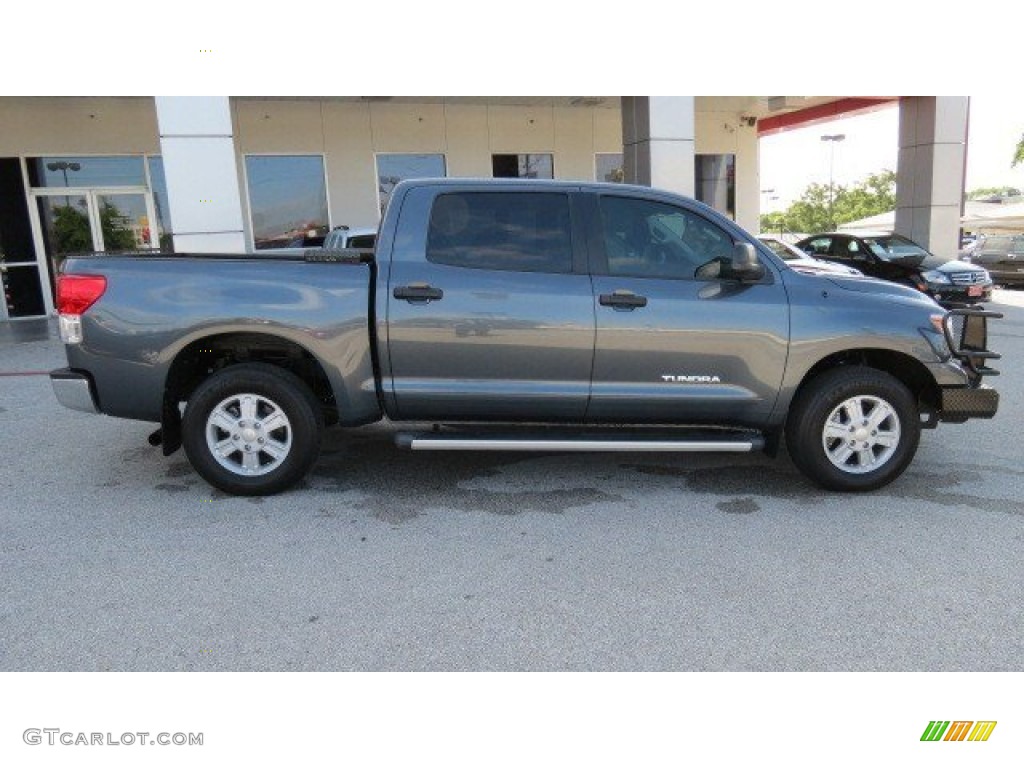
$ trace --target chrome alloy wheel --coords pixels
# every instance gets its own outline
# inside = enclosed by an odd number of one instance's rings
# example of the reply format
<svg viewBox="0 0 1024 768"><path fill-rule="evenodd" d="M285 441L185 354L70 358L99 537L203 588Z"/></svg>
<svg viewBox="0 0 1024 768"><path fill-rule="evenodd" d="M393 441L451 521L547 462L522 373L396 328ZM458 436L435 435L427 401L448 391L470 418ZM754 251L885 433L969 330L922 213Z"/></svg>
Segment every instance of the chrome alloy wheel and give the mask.
<svg viewBox="0 0 1024 768"><path fill-rule="evenodd" d="M826 455L832 464L843 472L854 474L864 474L878 469L891 459L899 444L901 432L899 419L895 409L886 401L876 396L862 395L850 398L839 404L831 413L825 422L822 434L822 441Z"/></svg>
<svg viewBox="0 0 1024 768"><path fill-rule="evenodd" d="M221 466L235 474L243 476L260 476L273 471L287 458L292 446L292 428L289 420L279 405L265 396L249 393L242 393L224 399L211 410L206 421L206 442L210 453Z"/></svg>

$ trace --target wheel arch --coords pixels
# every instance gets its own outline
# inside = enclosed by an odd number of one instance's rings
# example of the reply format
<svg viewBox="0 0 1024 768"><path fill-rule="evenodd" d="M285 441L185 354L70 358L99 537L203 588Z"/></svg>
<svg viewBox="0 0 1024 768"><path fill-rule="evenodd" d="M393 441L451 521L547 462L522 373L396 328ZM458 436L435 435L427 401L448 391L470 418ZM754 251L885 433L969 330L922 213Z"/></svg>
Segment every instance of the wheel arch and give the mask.
<svg viewBox="0 0 1024 768"><path fill-rule="evenodd" d="M317 357L299 342L277 335L246 331L237 331L212 334L195 339L183 346L175 355L169 366L164 388L164 400L177 410L177 404L188 399L197 386L209 376L233 364L256 362L271 364L293 373L309 387L328 422L336 421L338 408L335 390L325 368Z"/></svg>
<svg viewBox="0 0 1024 768"><path fill-rule="evenodd" d="M844 366L862 366L886 372L904 384L917 400L919 409L923 412L933 413L938 411L941 401L941 391L930 371L921 361L909 354L895 350L880 348L859 348L834 352L820 359L807 370L793 391L784 411L787 419L790 408L794 402L814 379L823 373Z"/></svg>

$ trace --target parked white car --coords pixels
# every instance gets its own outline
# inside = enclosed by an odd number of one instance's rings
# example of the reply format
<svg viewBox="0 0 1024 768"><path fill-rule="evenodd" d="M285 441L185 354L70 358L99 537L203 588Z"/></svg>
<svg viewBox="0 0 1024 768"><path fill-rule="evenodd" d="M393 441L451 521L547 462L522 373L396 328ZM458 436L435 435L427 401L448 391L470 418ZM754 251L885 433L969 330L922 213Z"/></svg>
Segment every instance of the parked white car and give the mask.
<svg viewBox="0 0 1024 768"><path fill-rule="evenodd" d="M862 275L863 273L857 269L813 258L793 245L776 236L761 233L757 238L766 245L792 268L802 272L850 275Z"/></svg>

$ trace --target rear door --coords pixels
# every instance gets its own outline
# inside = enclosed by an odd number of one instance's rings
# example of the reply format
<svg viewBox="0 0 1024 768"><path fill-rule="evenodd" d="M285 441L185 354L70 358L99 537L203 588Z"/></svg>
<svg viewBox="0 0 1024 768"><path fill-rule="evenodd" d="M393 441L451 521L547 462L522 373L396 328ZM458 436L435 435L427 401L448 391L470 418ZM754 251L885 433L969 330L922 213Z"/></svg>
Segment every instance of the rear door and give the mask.
<svg viewBox="0 0 1024 768"><path fill-rule="evenodd" d="M403 198L387 283L387 359L381 362L389 404L401 419L465 419L537 421L582 421L588 401L594 349L594 314L592 290L572 187L556 185L542 187L449 185L414 187Z"/></svg>
<svg viewBox="0 0 1024 768"><path fill-rule="evenodd" d="M588 195L595 236L588 246L594 256L594 298L597 326L593 384L588 421L662 422L723 421L761 425L771 413L787 362L790 308L784 286L767 259L765 279L749 285L726 279L697 277L697 269L712 261L733 258L734 238L702 210L675 202L654 200L624 192Z"/></svg>

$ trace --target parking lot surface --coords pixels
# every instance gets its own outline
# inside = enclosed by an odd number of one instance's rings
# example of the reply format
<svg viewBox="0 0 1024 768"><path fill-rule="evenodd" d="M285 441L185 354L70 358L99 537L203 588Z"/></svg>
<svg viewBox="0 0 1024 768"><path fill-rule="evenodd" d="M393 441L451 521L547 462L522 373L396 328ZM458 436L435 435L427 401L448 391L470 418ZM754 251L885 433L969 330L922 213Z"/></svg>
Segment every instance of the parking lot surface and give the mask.
<svg viewBox="0 0 1024 768"><path fill-rule="evenodd" d="M1024 670L1024 574L1024 472L1017 438L1024 423L1024 292L997 291L993 306L1007 315L990 326L990 347L1002 353L998 417L924 432L918 457L903 477L885 489L865 495L831 494L809 485L784 456L691 455L410 453L395 448L385 427L329 435L318 467L299 489L270 498L237 499L213 490L194 473L180 452L167 459L145 441L154 426L73 412L58 406L43 371L63 365L63 350L45 323L0 331L0 670Z"/></svg>

